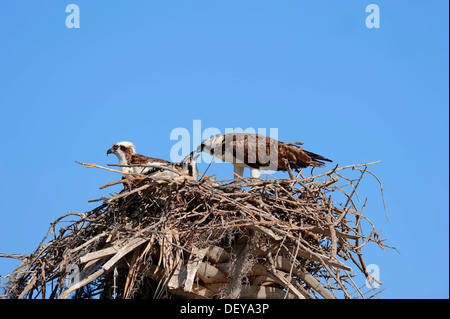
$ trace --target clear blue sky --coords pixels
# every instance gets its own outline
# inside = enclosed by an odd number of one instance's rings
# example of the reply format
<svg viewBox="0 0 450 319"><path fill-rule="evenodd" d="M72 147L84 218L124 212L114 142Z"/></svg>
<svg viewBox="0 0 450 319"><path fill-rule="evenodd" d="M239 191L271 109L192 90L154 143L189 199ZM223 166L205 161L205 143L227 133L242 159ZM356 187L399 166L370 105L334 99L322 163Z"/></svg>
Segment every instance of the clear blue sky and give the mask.
<svg viewBox="0 0 450 319"><path fill-rule="evenodd" d="M87 202L116 189L98 190L99 186L118 179L118 175L101 170L81 167L74 160L104 165L118 161L104 153L115 142L125 140L134 141L139 153L169 159L169 151L176 141L170 140L170 133L176 126L192 130L193 120L201 120L202 128L277 128L280 140L305 142L305 148L333 159L335 164L343 165L383 160L371 169L383 182L390 222L386 221L376 181L368 177L361 187L360 196L369 198L365 212L387 239L386 244L396 246L402 254L391 251L384 252L377 247L366 249L366 262L380 265L385 298L448 298L449 184L448 1L372 1L228 0L113 1L61 0L31 1L0 1L0 106L1 110L0 177L0 253L29 253L34 250L53 220L69 211L85 212L96 206ZM66 29L66 6L74 2L80 7L80 29ZM380 7L380 29L367 29L365 7L372 2ZM208 173L229 178L232 168L227 164L213 166ZM18 266L19 261L1 259L0 275L5 275Z"/></svg>

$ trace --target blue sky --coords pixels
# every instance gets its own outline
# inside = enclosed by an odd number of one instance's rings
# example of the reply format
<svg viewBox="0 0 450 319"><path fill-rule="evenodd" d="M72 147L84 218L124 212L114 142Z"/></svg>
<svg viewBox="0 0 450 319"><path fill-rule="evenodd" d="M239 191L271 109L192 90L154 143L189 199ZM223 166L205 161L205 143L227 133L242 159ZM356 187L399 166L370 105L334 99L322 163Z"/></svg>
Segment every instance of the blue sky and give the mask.
<svg viewBox="0 0 450 319"><path fill-rule="evenodd" d="M84 212L96 207L89 200L119 189L98 190L99 186L118 179L118 175L101 170L83 168L75 160L103 165L118 161L104 153L114 142L127 140L135 142L137 151L145 155L169 159L170 150L176 141L170 140L170 133L178 126L192 131L193 120L201 120L202 128L277 128L280 140L305 142L305 148L328 157L341 166L382 160L371 170L382 180L389 217L387 222L376 180L368 177L361 186L360 196L369 198L365 211L391 245L398 248L402 255L390 250L384 252L377 247L366 248L366 262L380 265L385 298L448 298L449 186L448 1L303 1L236 0L104 1L26 1L0 1L0 102L1 114L0 177L0 253L28 253L33 251L46 232L50 222L69 211ZM380 29L368 29L365 24L367 4L376 3L380 9ZM80 7L80 29L66 29L66 7L71 2ZM232 169L229 164L213 165L208 172L222 178L230 178ZM5 275L19 265L18 260L0 260L0 275Z"/></svg>

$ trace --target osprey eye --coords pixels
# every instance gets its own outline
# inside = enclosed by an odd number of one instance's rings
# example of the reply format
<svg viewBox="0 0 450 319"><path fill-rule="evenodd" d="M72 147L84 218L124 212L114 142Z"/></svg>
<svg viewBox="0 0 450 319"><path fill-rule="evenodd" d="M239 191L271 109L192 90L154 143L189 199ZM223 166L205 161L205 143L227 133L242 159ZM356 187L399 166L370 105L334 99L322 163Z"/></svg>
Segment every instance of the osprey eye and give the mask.
<svg viewBox="0 0 450 319"><path fill-rule="evenodd" d="M114 145L113 148L113 149L117 150L115 149L118 149L118 145Z"/></svg>

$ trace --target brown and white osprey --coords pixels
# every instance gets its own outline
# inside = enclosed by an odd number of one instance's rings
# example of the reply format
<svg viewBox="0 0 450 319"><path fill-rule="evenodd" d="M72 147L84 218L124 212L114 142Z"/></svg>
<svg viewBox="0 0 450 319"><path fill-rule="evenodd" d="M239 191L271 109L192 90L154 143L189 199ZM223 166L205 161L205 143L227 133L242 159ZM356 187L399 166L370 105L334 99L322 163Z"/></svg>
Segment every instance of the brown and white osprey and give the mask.
<svg viewBox="0 0 450 319"><path fill-rule="evenodd" d="M295 178L291 170L304 168L310 166L319 167L324 165L323 161L332 161L322 156L308 151L298 146L304 144L300 142L287 143L279 141L269 137L257 134L245 133L231 133L223 135L218 134L202 142L196 151L199 152L205 152L223 161L233 163L235 173L242 177L245 166L251 169L251 177L259 178L261 173L260 169L282 171L288 171L291 178Z"/></svg>
<svg viewBox="0 0 450 319"><path fill-rule="evenodd" d="M128 173L135 173L146 174L154 177L171 178L183 175L187 175L195 177L197 176L197 168L195 160L197 158L189 155L180 163L172 163L163 159L149 157L136 153L134 143L125 141L116 143L109 149L107 151L107 155L114 154L119 158L119 165L132 165L130 166L121 166L120 168L124 175ZM179 174L175 173L174 170L181 172ZM150 164L153 167L146 166ZM169 168L173 170L164 169L165 168Z"/></svg>

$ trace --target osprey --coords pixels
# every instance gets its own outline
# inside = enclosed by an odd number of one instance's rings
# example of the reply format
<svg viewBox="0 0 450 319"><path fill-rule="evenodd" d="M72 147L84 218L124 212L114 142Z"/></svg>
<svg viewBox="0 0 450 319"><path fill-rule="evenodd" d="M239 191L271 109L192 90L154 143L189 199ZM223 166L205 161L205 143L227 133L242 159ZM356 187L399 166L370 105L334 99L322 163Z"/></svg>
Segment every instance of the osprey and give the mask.
<svg viewBox="0 0 450 319"><path fill-rule="evenodd" d="M332 161L322 156L308 151L298 146L304 144L300 142L287 143L279 141L272 138L257 134L245 133L231 133L223 135L218 134L202 142L195 152L205 152L223 161L233 163L234 167L234 171L237 175L242 177L245 166L251 169L251 177L259 178L261 174L261 169L281 171L288 171L291 178L295 178L291 169L298 169L310 166L319 167L324 165L323 161Z"/></svg>
<svg viewBox="0 0 450 319"><path fill-rule="evenodd" d="M107 150L107 155L114 154L119 158L119 165L133 165L131 166L121 166L120 168L124 175L128 173L137 173L151 175L149 176L160 178L173 178L182 175L187 175L196 177L197 175L196 157L189 155L185 157L181 163L172 163L163 159L149 157L136 153L134 143L130 142L119 142L114 144L111 148ZM173 170L180 171L176 174ZM150 164L152 167L145 166ZM168 168L172 170L163 169L165 168ZM144 166L139 166L140 163Z"/></svg>

